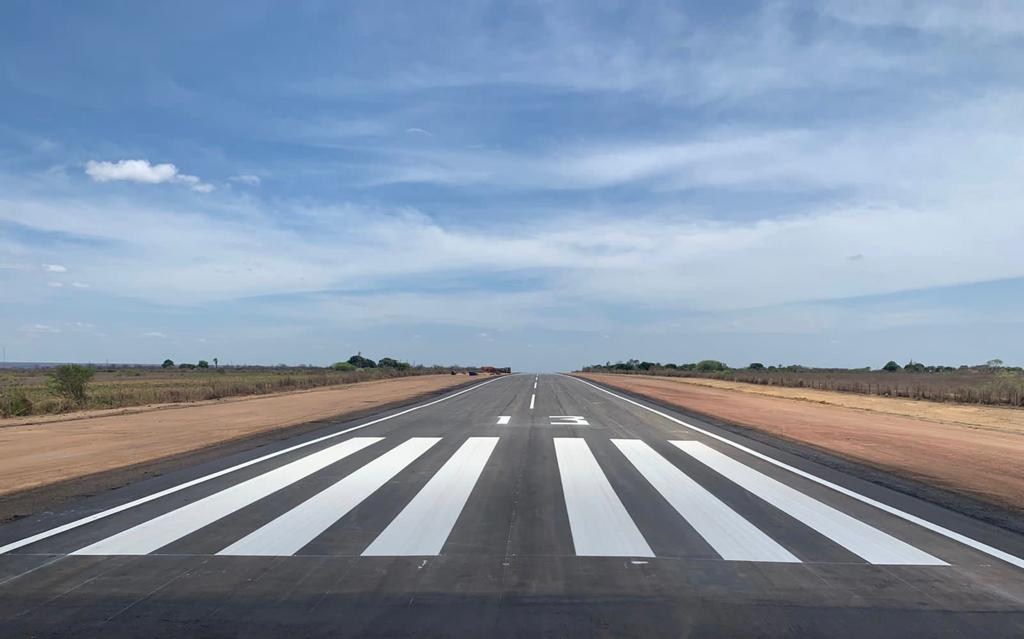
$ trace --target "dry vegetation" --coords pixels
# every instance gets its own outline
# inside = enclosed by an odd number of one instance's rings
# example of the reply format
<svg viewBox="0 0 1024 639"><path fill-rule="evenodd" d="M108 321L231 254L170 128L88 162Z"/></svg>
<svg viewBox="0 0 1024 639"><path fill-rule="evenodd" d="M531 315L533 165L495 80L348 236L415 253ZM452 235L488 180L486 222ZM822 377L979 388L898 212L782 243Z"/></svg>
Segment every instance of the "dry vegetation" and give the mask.
<svg viewBox="0 0 1024 639"><path fill-rule="evenodd" d="M1024 407L1024 373L1018 369L978 366L930 372L893 371L858 369L813 369L796 366L753 369L696 370L656 365L641 368L647 362L641 362L633 369L616 368L617 365L585 367L584 372L604 372L625 374L714 379L762 385L813 389L921 400Z"/></svg>
<svg viewBox="0 0 1024 639"><path fill-rule="evenodd" d="M71 410L117 408L150 404L189 402L239 396L258 395L291 390L301 390L373 380L448 372L449 368L415 367L403 370L390 368L372 368L343 371L326 368L300 367L228 367L201 369L190 369L132 368L98 369L88 385L84 404L76 405L55 393L50 382L51 369L9 369L0 371L0 416L7 417L60 413Z"/></svg>

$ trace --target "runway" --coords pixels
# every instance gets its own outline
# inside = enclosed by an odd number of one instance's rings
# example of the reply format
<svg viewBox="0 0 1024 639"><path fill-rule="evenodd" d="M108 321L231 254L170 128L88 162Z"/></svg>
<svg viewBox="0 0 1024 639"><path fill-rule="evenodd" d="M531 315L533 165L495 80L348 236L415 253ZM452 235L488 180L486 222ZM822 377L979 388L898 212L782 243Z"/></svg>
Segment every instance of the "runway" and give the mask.
<svg viewBox="0 0 1024 639"><path fill-rule="evenodd" d="M752 441L695 418L566 376L521 374L493 379L422 404L323 429L80 500L61 512L45 513L0 527L0 633L6 636L479 636L905 637L1024 636L1024 538L812 462L779 447Z"/></svg>

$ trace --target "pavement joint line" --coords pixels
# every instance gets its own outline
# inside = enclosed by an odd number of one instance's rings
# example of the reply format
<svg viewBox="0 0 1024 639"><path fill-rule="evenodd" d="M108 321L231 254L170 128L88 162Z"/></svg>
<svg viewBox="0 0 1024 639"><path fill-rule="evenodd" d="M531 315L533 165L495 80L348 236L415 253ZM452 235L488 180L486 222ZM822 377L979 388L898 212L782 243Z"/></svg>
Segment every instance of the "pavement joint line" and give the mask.
<svg viewBox="0 0 1024 639"><path fill-rule="evenodd" d="M711 432L641 403L615 393L582 379L569 375L561 374L618 399L637 406L716 440L771 464L866 504L873 506L887 513L905 520L1017 567L1024 569L1024 559L927 520L884 503L785 463L717 434Z"/></svg>
<svg viewBox="0 0 1024 639"><path fill-rule="evenodd" d="M126 503L7 544L0 547L0 555L85 525L166 496L273 458L392 419L439 403L478 389L501 379L501 377L479 383L467 388L426 403L416 405L393 414L295 445L183 483Z"/></svg>

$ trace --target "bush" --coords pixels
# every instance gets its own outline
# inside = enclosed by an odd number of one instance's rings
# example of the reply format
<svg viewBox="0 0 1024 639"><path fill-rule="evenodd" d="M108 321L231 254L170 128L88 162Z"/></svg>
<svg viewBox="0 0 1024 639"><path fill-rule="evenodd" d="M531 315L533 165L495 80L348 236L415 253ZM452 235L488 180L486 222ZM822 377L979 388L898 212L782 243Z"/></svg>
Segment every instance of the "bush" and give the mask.
<svg viewBox="0 0 1024 639"><path fill-rule="evenodd" d="M384 357L377 362L377 366L381 368L391 368L399 370L406 370L410 368L410 363L399 361L389 357Z"/></svg>
<svg viewBox="0 0 1024 639"><path fill-rule="evenodd" d="M58 395L74 404L81 405L85 403L86 397L87 385L94 375L95 371L91 368L75 364L70 364L57 367L50 375L50 387Z"/></svg>
<svg viewBox="0 0 1024 639"><path fill-rule="evenodd" d="M196 365L195 364L187 363L182 363L178 365L179 370L180 369L195 369Z"/></svg>
<svg viewBox="0 0 1024 639"><path fill-rule="evenodd" d="M209 363L205 360L199 360L196 367L205 369L209 368Z"/></svg>
<svg viewBox="0 0 1024 639"><path fill-rule="evenodd" d="M765 367L763 363L755 362L748 365L748 369L753 370L763 370Z"/></svg>
<svg viewBox="0 0 1024 639"><path fill-rule="evenodd" d="M881 369L890 372L895 372L900 370L901 368L895 361L891 360L885 364Z"/></svg>
<svg viewBox="0 0 1024 639"><path fill-rule="evenodd" d="M165 359L163 363L162 362L161 367L165 369L172 368L175 366L173 360L169 359Z"/></svg>
<svg viewBox="0 0 1024 639"><path fill-rule="evenodd" d="M0 416L7 417L16 417L32 414L33 405L31 401L20 388L12 388L4 392L0 397Z"/></svg>
<svg viewBox="0 0 1024 639"><path fill-rule="evenodd" d="M336 371L352 371L356 370L356 366L348 362L337 362L333 364L332 363L331 368Z"/></svg>
<svg viewBox="0 0 1024 639"><path fill-rule="evenodd" d="M714 360L704 360L697 363L695 369L704 372L714 371L715 372L728 370L728 366L722 362Z"/></svg>
<svg viewBox="0 0 1024 639"><path fill-rule="evenodd" d="M349 358L348 363L357 368L374 368L378 365L373 360L364 357L360 354L356 354Z"/></svg>

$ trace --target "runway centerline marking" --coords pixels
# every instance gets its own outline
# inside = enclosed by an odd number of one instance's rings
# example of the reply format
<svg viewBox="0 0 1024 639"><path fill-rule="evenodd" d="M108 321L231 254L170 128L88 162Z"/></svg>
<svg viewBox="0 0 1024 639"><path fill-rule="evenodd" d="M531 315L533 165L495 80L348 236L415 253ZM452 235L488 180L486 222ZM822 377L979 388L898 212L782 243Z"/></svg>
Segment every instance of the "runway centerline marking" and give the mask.
<svg viewBox="0 0 1024 639"><path fill-rule="evenodd" d="M499 416L497 421L497 425L506 425L510 423L511 417L511 416L506 415L504 416Z"/></svg>
<svg viewBox="0 0 1024 639"><path fill-rule="evenodd" d="M530 403L530 407L529 405L530 410L533 410L535 405L535 394L533 394L532 393Z"/></svg>
<svg viewBox="0 0 1024 639"><path fill-rule="evenodd" d="M375 419L365 423L285 448L183 483L126 503L0 546L0 554L4 554L31 544L77 528L163 497L170 495L233 472L324 441L334 438L435 405L473 391L499 380L501 377L486 381L426 403L417 405L390 415Z"/></svg>
<svg viewBox="0 0 1024 639"><path fill-rule="evenodd" d="M587 381L568 375L562 375L623 401L641 408L750 455L849 497L919 526L1015 566L1024 569L1024 559L927 520L884 503L785 463L738 443L638 402L607 390Z"/></svg>

